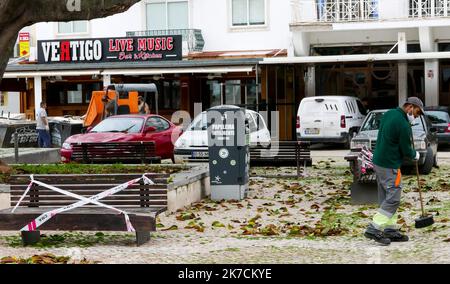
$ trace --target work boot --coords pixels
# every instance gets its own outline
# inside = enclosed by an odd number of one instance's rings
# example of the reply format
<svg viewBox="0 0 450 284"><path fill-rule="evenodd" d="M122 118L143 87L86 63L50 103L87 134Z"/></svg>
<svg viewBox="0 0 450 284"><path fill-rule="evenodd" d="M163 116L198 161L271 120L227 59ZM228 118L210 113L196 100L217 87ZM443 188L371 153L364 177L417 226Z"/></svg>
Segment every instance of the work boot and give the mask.
<svg viewBox="0 0 450 284"><path fill-rule="evenodd" d="M369 227L364 234L365 237L371 239L375 240L378 243L384 246L390 245L391 241L389 238L385 236L383 231L373 228L369 226Z"/></svg>
<svg viewBox="0 0 450 284"><path fill-rule="evenodd" d="M405 242L409 241L409 237L400 233L400 231L395 229L385 229L384 232L385 237L389 238L391 242Z"/></svg>

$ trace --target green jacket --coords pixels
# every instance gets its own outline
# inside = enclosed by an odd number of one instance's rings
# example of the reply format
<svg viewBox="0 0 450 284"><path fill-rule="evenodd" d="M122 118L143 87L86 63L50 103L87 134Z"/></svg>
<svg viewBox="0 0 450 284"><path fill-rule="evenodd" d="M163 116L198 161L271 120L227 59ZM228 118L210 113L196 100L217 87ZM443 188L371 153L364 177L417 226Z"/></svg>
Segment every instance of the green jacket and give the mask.
<svg viewBox="0 0 450 284"><path fill-rule="evenodd" d="M399 169L403 162L404 158L414 159L416 155L416 151L412 147L411 142L412 130L406 114L401 107L387 111L383 116L380 123L380 127L373 159L373 163L378 166L391 169Z"/></svg>

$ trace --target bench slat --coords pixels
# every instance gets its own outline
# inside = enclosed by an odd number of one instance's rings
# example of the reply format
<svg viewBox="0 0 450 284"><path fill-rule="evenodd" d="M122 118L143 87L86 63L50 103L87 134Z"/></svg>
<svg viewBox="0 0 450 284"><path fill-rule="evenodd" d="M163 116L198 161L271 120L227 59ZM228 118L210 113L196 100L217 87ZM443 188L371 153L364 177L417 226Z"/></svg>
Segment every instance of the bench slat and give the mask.
<svg viewBox="0 0 450 284"><path fill-rule="evenodd" d="M135 190L131 191L126 189L127 190L122 191L115 195L137 195L141 194L158 195L164 194L167 195L167 190L162 189L148 190ZM106 190L68 190L68 191L81 195L90 195L90 196L98 194L105 191ZM62 194L48 189L45 190L39 190L39 195L60 195ZM11 197L17 196L21 196L24 194L25 190L11 190Z"/></svg>
<svg viewBox="0 0 450 284"><path fill-rule="evenodd" d="M55 185L88 184L109 184L107 185L113 184L117 185L122 184L131 180L139 177L139 176L119 179L119 178L104 179L92 178L94 179L79 177L71 179L62 179L51 177L46 177L34 176L35 180L49 184ZM26 184L27 186L30 182L30 178L29 176L26 178L19 178L21 179L11 178L8 182L12 185L22 185ZM150 178L154 183L159 184L167 184L167 178Z"/></svg>
<svg viewBox="0 0 450 284"><path fill-rule="evenodd" d="M133 200L129 201L99 201L107 205L115 206L116 205L131 206L135 205L136 206L160 205L163 206L167 205L167 200L153 201L154 200L146 201L138 201ZM46 206L60 206L60 207L72 204L75 202L73 201L67 202L63 201L59 202L43 201L44 202L38 201L40 202L23 202L21 203L21 207L27 207ZM12 201L10 206L14 206L18 203Z"/></svg>
<svg viewBox="0 0 450 284"><path fill-rule="evenodd" d="M100 201L101 202L105 201L120 200L132 201L143 200L165 200L167 199L167 195L155 195L143 196L137 195L131 196L113 195L105 198ZM77 201L79 200L68 196L61 195L57 196L51 196L43 195L39 192L39 201ZM20 196L13 196L12 198L11 196L11 201L18 201L20 200ZM24 202L25 202L29 201L31 197L28 196L24 198ZM84 195L84 197L88 198L92 196L88 195Z"/></svg>
<svg viewBox="0 0 450 284"><path fill-rule="evenodd" d="M82 208L67 212L53 217L52 220L42 225L38 230L47 230L58 231L62 230L77 231L126 231L126 225L123 215L114 212L110 210L100 210L93 208ZM41 214L54 208L37 208L34 214L31 210L36 208L25 208L28 210L19 210L13 214L9 212L0 211L0 230L19 230L30 221L36 218ZM130 214L129 216L134 228L138 231L156 231L156 224L155 220L157 212L165 209L160 208L154 208L154 213L149 215L148 208L146 215L142 214L138 215L132 213L133 208L123 209Z"/></svg>
<svg viewBox="0 0 450 284"><path fill-rule="evenodd" d="M86 163L99 162L119 161L142 162L140 163L146 162L150 163L154 162L158 162L162 159L156 155L156 147L155 142L150 141L148 142L121 142L99 143L81 143L72 145L73 149L72 157L71 158L73 161Z"/></svg>

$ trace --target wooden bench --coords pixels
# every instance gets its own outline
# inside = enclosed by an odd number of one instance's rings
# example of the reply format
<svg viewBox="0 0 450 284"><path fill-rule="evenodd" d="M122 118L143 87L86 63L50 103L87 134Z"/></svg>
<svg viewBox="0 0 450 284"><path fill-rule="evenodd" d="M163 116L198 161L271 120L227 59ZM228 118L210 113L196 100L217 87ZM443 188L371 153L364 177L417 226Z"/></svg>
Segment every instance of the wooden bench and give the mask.
<svg viewBox="0 0 450 284"><path fill-rule="evenodd" d="M111 142L109 143L81 143L72 145L73 152L71 157L72 161L86 164L99 163L114 163L118 162L125 163L140 163L144 164L159 163L161 162L161 157L156 156L156 146L154 142Z"/></svg>
<svg viewBox="0 0 450 284"><path fill-rule="evenodd" d="M270 147L266 148L262 146L255 147L250 149L250 160L251 166L296 166L298 167L302 165L306 167L312 165L312 161L310 149L310 142L296 141L280 141L276 143L272 143Z"/></svg>
<svg viewBox="0 0 450 284"><path fill-rule="evenodd" d="M345 160L349 162L351 171L353 175L353 181L351 187L351 194L352 204L358 205L367 204L374 204L378 203L378 196L376 175L375 173L369 174L362 174L358 161L358 152L351 152L345 156Z"/></svg>
<svg viewBox="0 0 450 284"><path fill-rule="evenodd" d="M167 194L168 174L149 174L145 175L153 181L155 185L146 185L142 182L131 186L123 191L99 201L100 202L115 207L128 213L132 224L136 230L136 245L141 245L150 240L150 232L156 231L156 219L157 215L167 210ZM110 209L88 204L88 205L66 212L57 215L41 226L39 230L62 231L127 231L124 216ZM12 214L12 208L0 210L0 230L17 231L42 214L56 208L75 203L79 200L61 194L41 186L34 185L16 211ZM143 176L136 174L102 174L98 175L33 175L36 180L82 196L91 197L114 187ZM24 193L30 182L30 175L15 175L10 177L11 191L11 206L14 207ZM22 232L22 239L25 245L39 242L40 231L33 232Z"/></svg>

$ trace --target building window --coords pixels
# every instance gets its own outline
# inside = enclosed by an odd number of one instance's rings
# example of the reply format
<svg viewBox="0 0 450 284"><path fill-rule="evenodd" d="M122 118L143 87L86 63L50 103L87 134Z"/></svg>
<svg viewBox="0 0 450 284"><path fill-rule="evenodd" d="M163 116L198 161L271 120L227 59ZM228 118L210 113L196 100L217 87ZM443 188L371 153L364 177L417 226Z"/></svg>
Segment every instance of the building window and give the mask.
<svg viewBox="0 0 450 284"><path fill-rule="evenodd" d="M88 31L88 21L75 21L71 22L62 22L58 23L58 33L60 34L64 34L83 33L87 33Z"/></svg>
<svg viewBox="0 0 450 284"><path fill-rule="evenodd" d="M244 26L265 25L266 23L266 15L265 0L232 0L232 26L236 27L240 26Z"/></svg>
<svg viewBox="0 0 450 284"><path fill-rule="evenodd" d="M189 29L189 14L188 1L167 1L153 1L147 4L146 8L147 20L147 29L150 30L183 29Z"/></svg>
<svg viewBox="0 0 450 284"><path fill-rule="evenodd" d="M93 91L97 91L102 89L102 83L75 83L60 81L53 82L49 81L46 86L46 92L47 104L50 106L59 106L76 105L89 104L91 96Z"/></svg>

